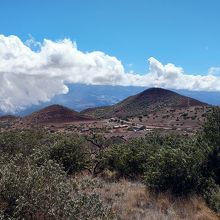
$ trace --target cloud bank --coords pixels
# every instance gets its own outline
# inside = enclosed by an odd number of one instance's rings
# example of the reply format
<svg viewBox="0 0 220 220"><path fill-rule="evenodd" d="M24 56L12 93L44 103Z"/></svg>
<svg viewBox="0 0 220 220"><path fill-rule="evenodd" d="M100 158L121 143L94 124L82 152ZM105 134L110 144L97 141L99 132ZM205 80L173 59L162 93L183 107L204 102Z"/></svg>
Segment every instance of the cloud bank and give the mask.
<svg viewBox="0 0 220 220"><path fill-rule="evenodd" d="M126 72L121 61L114 57L99 51L89 52L83 52L78 49L75 43L68 39L57 41L45 40L41 43L32 41L32 39L25 43L20 40L17 36L8 36L0 35L0 110L6 112L15 112L34 104L48 101L56 95L68 93L68 83L78 83L100 85L121 85L126 86L131 85L135 86L156 87L161 87L171 89L180 89L210 91L220 91L220 77L216 74L220 69L217 67L210 68L207 75L194 75L186 74L182 68L170 63L165 65L152 57L148 59L149 65L149 70L145 75ZM37 46L38 50L33 50L31 46Z"/></svg>

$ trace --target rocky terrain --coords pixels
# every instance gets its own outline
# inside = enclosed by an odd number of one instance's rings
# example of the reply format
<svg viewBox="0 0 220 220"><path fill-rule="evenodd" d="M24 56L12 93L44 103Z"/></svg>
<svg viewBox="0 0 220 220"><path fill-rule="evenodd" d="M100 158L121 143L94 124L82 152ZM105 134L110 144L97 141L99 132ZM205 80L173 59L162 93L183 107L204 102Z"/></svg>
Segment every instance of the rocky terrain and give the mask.
<svg viewBox="0 0 220 220"><path fill-rule="evenodd" d="M119 117L121 118L138 116L160 111L168 108L172 108L177 109L193 107L198 106L208 106L208 104L204 103L192 98L180 95L179 94L169 90L158 88L150 88L136 95L131 96L120 102L114 105L110 106L94 108L89 109L82 111L82 113L98 118L104 118Z"/></svg>
<svg viewBox="0 0 220 220"><path fill-rule="evenodd" d="M185 135L189 135L193 134L199 130L205 121L207 115L211 110L210 106L207 104L191 98L177 94L177 93L168 90L157 88L152 88L133 96L131 96L115 105L84 110L81 113L60 105L52 105L42 109L22 118L9 115L0 117L0 127L2 131L13 129L13 130L26 128L41 127L47 128L52 132L63 132L85 134L100 134L109 137L119 136L127 139L135 137L143 136L152 131L157 130L161 132L170 132L181 133Z"/></svg>

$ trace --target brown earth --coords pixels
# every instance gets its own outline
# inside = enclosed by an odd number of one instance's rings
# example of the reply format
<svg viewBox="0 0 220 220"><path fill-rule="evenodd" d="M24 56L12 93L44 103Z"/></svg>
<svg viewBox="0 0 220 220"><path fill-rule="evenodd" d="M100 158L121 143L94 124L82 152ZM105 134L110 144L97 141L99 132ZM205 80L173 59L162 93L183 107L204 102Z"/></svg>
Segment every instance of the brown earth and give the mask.
<svg viewBox="0 0 220 220"><path fill-rule="evenodd" d="M91 120L91 117L87 116L63 106L59 105L52 105L33 113L28 116L23 118L23 122L26 123L46 124L49 123L63 123L79 121L86 121Z"/></svg>
<svg viewBox="0 0 220 220"><path fill-rule="evenodd" d="M114 105L102 107L86 109L81 113L98 118L106 118L117 117L121 118L132 117L140 115L148 114L150 113L159 111L166 108L173 108L178 109L191 107L196 106L208 106L208 104L204 103L192 98L184 96L169 90L158 88L152 88L144 91L134 96L131 96L124 100Z"/></svg>

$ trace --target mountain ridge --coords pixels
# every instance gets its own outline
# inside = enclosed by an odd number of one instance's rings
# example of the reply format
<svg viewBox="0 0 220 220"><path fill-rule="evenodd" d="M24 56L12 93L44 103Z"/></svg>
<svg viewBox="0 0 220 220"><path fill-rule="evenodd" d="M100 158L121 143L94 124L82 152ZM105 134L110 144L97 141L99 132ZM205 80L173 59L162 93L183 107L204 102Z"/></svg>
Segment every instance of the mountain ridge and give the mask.
<svg viewBox="0 0 220 220"><path fill-rule="evenodd" d="M86 109L96 107L113 105L121 101L129 96L135 95L147 89L146 87L124 86L97 85L69 84L68 86L69 90L68 94L62 95L58 95L51 99L50 101L46 102L39 103L35 105L26 106L25 108L12 113L10 112L6 112L0 111L0 115L11 114L18 116L26 116L47 106L55 104L59 104L78 111L82 111ZM220 106L220 92L203 91L199 91L181 90L170 89L170 90L178 93L198 100L215 106Z"/></svg>
<svg viewBox="0 0 220 220"><path fill-rule="evenodd" d="M99 118L122 117L131 117L139 115L147 114L154 111L158 111L159 109L168 107L173 108L185 108L193 106L208 106L208 104L186 96L181 95L177 93L166 89L160 88L149 88L135 95L129 97L114 105L110 106L106 106L94 108L91 108L81 111L81 113L91 116Z"/></svg>

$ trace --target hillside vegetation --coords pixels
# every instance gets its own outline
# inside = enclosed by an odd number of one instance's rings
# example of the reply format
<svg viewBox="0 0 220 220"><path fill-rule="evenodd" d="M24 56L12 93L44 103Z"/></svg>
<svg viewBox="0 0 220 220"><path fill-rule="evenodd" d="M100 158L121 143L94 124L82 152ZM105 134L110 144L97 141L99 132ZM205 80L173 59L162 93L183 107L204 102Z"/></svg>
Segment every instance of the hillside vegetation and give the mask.
<svg viewBox="0 0 220 220"><path fill-rule="evenodd" d="M132 139L126 142L111 141L98 135L86 136L50 133L44 130L24 130L4 132L0 133L0 219L35 219L39 220L46 219L219 219L220 205L220 108L214 108L201 132L194 136L185 138L179 135L163 135L155 133L149 134L142 138Z"/></svg>
<svg viewBox="0 0 220 220"><path fill-rule="evenodd" d="M136 95L128 97L128 98L114 105L110 106L94 108L89 109L82 111L82 113L98 118L104 118L119 117L121 118L138 116L139 115L143 115L158 111L165 108L185 108L195 106L208 106L208 104L199 101L179 94L169 90L158 88L152 88L144 91Z"/></svg>

